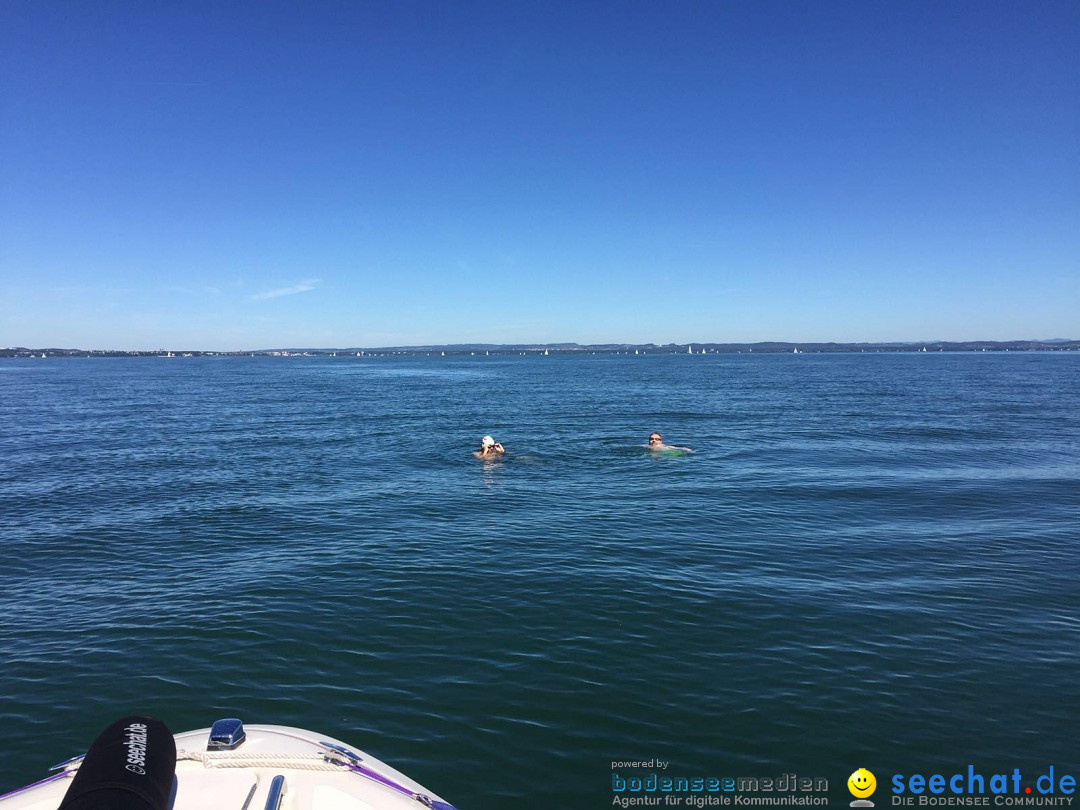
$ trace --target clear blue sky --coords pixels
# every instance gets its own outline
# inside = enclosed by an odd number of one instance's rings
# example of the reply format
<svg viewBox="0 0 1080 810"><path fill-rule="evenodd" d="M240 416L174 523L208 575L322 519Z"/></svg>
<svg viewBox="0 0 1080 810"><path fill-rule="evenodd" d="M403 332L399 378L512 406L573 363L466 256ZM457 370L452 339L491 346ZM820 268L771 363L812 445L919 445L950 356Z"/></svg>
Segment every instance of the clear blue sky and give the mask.
<svg viewBox="0 0 1080 810"><path fill-rule="evenodd" d="M815 2L613 0L453 2L425 0L289 3L4 0L0 5L0 346L221 350L292 346L370 346L468 342L848 341L1080 337L1080 5L1076 0Z"/></svg>

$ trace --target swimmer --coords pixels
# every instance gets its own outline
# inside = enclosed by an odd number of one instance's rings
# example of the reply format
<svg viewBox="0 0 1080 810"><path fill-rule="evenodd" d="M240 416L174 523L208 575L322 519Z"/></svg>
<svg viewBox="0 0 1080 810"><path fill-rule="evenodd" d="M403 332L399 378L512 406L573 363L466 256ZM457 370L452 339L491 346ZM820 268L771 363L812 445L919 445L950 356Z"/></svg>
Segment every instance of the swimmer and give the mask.
<svg viewBox="0 0 1080 810"><path fill-rule="evenodd" d="M505 453L505 449L501 444L496 442L490 435L485 435L481 441L481 448L477 451L473 451L473 455L477 458L483 459L487 458L490 459Z"/></svg>
<svg viewBox="0 0 1080 810"><path fill-rule="evenodd" d="M691 448L682 446L668 445L663 443L661 434L657 432L652 432L648 439L648 449L656 451L673 451L694 452Z"/></svg>

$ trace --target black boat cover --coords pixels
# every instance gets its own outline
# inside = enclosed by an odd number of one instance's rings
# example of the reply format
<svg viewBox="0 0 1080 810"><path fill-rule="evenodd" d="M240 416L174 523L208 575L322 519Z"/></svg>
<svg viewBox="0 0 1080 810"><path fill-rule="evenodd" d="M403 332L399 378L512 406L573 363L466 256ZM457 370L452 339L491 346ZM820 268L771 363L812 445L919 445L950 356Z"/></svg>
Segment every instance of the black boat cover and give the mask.
<svg viewBox="0 0 1080 810"><path fill-rule="evenodd" d="M176 750L173 735L162 721L142 716L131 716L113 723L98 736L86 754L58 810L166 810L173 789L176 761Z"/></svg>

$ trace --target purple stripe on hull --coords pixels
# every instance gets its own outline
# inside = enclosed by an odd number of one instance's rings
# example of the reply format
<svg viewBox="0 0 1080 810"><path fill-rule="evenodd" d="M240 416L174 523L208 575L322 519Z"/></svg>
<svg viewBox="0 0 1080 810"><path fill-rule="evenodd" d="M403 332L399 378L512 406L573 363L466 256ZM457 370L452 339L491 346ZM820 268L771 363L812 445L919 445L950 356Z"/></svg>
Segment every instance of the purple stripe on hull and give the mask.
<svg viewBox="0 0 1080 810"><path fill-rule="evenodd" d="M74 772L62 772L50 776L31 784L14 790L4 794L0 795L0 800L5 799L62 779L71 777Z"/></svg>
<svg viewBox="0 0 1080 810"><path fill-rule="evenodd" d="M418 794L414 791L405 787L382 775L364 766L350 763L346 766L352 771L382 784L398 792L411 797L416 797ZM453 806L445 802L433 800L430 806L438 810L457 810Z"/></svg>

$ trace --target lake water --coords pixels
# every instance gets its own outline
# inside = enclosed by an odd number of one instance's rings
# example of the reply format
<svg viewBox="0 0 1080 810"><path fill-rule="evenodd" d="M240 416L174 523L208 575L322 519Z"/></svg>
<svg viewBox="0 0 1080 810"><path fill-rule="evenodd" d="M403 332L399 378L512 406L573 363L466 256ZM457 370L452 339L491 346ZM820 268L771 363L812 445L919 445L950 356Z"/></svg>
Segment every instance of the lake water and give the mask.
<svg viewBox="0 0 1080 810"><path fill-rule="evenodd" d="M39 778L52 763L81 752L105 725L127 712L152 712L180 732L225 717L306 727L350 741L467 808L603 808L613 806L613 776L645 778L659 767L612 766L613 762L664 760L670 777L825 777L832 805L848 805L847 775L862 766L878 775L877 806L886 806L894 774L1021 773L1029 785L1050 767L1080 777L1080 353L80 359L0 360L0 792ZM650 430L697 451L684 457L655 457L642 447ZM508 447L506 458L488 464L469 455L487 432Z"/></svg>

